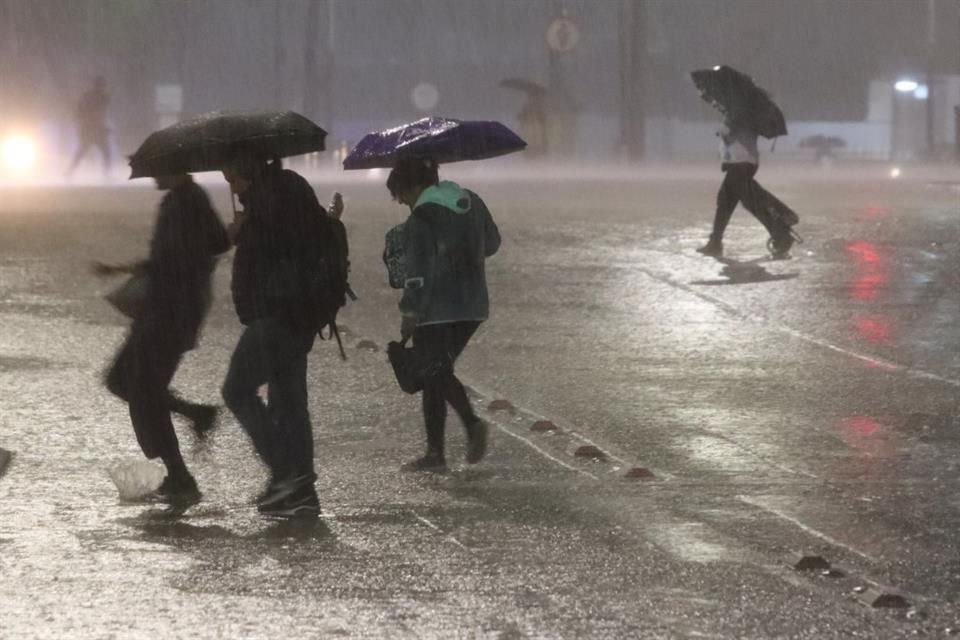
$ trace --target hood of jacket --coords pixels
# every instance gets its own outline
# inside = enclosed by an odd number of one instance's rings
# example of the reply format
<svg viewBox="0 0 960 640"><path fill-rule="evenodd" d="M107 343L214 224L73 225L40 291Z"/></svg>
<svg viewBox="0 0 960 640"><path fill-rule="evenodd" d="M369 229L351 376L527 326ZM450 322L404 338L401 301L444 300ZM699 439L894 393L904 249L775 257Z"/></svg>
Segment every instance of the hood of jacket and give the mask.
<svg viewBox="0 0 960 640"><path fill-rule="evenodd" d="M465 214L471 209L471 199L469 193L453 181L442 181L435 185L429 187L422 192L415 204L414 209L427 204L435 204L443 207L457 214Z"/></svg>

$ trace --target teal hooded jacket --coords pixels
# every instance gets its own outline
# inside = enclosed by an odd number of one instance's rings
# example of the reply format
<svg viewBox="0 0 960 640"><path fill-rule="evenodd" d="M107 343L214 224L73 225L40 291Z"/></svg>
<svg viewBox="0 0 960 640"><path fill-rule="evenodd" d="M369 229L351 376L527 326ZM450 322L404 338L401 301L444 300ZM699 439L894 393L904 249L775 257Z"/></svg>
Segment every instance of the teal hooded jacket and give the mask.
<svg viewBox="0 0 960 640"><path fill-rule="evenodd" d="M404 226L403 258L404 288L399 307L403 316L416 317L418 326L463 321L483 321L489 317L489 300L484 261L498 251L501 241L498 228L484 202L478 195L450 181L444 181L423 191Z"/></svg>

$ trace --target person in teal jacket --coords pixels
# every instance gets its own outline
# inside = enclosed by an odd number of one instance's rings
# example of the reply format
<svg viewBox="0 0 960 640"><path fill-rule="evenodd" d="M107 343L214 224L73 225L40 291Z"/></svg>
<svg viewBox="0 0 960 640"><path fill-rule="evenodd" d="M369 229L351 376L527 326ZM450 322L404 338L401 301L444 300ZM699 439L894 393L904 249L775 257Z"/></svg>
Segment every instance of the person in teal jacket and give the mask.
<svg viewBox="0 0 960 640"><path fill-rule="evenodd" d="M454 373L454 363L480 325L489 315L489 303L484 260L496 253L500 245L499 230L484 202L478 195L450 181L440 182L436 163L429 158L402 158L388 176L387 187L394 199L410 208L411 212L403 227L403 248L402 255L403 293L399 305L402 317L401 334L404 339L412 337L414 350L419 353L424 371L423 407L427 444L426 455L405 465L406 470L440 471L446 468L444 440L447 403L457 412L466 430L468 444L466 461L472 464L481 461L487 450L488 426L474 412L463 385Z"/></svg>

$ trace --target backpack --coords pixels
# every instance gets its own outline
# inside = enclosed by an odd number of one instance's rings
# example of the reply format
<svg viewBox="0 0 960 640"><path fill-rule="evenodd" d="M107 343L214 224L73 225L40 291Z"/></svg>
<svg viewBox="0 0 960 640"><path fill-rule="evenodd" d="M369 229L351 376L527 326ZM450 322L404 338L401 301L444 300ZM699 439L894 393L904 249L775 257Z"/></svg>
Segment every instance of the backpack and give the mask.
<svg viewBox="0 0 960 640"><path fill-rule="evenodd" d="M318 335L322 339L336 338L342 359L347 360L336 322L337 313L346 303L348 296L352 301L357 299L348 282L349 268L349 251L346 228L340 220L325 213L318 213L315 218L316 227L314 276L312 282ZM326 329L328 334L324 335Z"/></svg>
<svg viewBox="0 0 960 640"><path fill-rule="evenodd" d="M405 223L401 223L388 231L385 237L385 246L382 258L387 270L389 286L395 289L404 289L404 281L403 262L402 264Z"/></svg>

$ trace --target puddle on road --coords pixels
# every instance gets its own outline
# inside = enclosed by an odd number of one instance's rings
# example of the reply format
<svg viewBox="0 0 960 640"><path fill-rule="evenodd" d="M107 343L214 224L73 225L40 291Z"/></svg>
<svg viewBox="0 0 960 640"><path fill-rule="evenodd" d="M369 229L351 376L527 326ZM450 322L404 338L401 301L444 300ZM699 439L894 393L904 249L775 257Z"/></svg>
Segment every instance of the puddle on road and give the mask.
<svg viewBox="0 0 960 640"><path fill-rule="evenodd" d="M645 533L657 546L682 560L689 562L705 563L737 560L736 554L729 550L725 545L709 541L706 536L711 533L708 527L700 523L657 523L649 526L645 529Z"/></svg>

